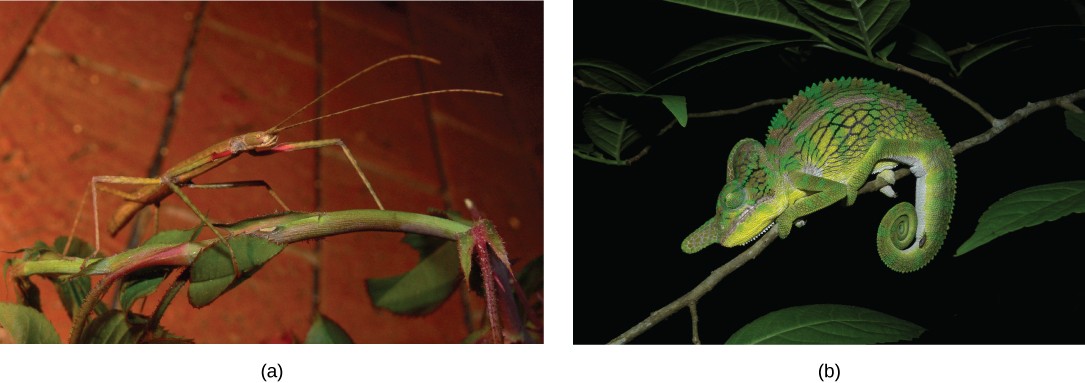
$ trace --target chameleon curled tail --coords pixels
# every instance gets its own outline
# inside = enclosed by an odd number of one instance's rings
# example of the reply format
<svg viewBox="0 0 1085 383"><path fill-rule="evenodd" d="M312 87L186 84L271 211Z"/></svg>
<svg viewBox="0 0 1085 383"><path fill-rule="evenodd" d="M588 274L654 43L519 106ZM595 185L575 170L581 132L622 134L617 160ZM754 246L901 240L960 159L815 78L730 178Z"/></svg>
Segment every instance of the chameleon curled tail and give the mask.
<svg viewBox="0 0 1085 383"><path fill-rule="evenodd" d="M890 209L882 219L879 225L876 239L878 252L883 262L891 269L900 272L910 272L920 269L932 260L939 250L947 234L954 202L956 175L951 151L944 141L932 140L926 144L927 150L920 163L913 165L911 169L916 178L916 204L918 208L907 202L901 202Z"/></svg>
<svg viewBox="0 0 1085 383"><path fill-rule="evenodd" d="M867 79L841 78L812 85L793 98L772 119L765 145L753 139L743 139L735 145L728 158L726 183L717 200L716 215L687 237L681 247L687 253L697 252L715 242L728 247L747 245L776 224L781 238L786 238L796 220L843 200L850 206L855 201L858 190L872 174L891 184L895 183L892 168L907 166L916 177L916 204L904 202L894 206L883 218L877 232L877 249L882 260L891 270L908 273L922 268L936 255L946 237L954 203L956 174L952 153L941 131L924 107L897 88ZM891 198L896 196L890 185L880 190Z"/></svg>

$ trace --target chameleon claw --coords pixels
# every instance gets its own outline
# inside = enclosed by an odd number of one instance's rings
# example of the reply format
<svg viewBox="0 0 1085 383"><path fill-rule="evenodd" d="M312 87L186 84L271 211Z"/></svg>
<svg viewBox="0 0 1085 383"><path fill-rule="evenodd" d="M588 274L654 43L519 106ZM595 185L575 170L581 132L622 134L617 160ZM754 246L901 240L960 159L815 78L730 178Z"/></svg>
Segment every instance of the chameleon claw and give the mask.
<svg viewBox="0 0 1085 383"><path fill-rule="evenodd" d="M898 196L897 195L890 185L887 185L879 189L880 192L890 198L895 198Z"/></svg>

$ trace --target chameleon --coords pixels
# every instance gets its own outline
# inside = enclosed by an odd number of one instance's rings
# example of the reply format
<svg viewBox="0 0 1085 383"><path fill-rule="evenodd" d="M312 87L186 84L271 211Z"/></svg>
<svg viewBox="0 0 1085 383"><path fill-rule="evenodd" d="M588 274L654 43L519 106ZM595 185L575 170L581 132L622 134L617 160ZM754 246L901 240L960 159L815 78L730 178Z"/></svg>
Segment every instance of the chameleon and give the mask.
<svg viewBox="0 0 1085 383"><path fill-rule="evenodd" d="M864 78L836 78L811 85L789 100L772 118L764 145L748 137L736 143L728 156L725 185L717 198L715 215L687 237L681 245L684 252L695 253L714 243L729 247L748 245L777 224L780 239L786 238L798 219L842 200L850 207L855 201L858 190L871 174L887 182L880 192L895 198L893 169L906 165L916 177L915 203L901 202L891 208L881 220L876 235L877 250L882 261L892 270L903 273L919 270L931 261L942 245L949 227L956 190L956 172L953 154L942 132L926 109L909 95L887 84Z"/></svg>

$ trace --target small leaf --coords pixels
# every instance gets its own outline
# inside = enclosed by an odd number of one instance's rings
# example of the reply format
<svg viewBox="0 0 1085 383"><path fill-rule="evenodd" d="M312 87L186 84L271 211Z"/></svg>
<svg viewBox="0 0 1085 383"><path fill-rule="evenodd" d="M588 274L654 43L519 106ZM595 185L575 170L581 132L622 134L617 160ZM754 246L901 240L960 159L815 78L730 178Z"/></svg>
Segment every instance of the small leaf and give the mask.
<svg viewBox="0 0 1085 383"><path fill-rule="evenodd" d="M148 296L153 293L164 280L168 274L170 270L152 270L145 273L143 272L127 276L122 284L120 299L121 308L125 311L129 310L136 300Z"/></svg>
<svg viewBox="0 0 1085 383"><path fill-rule="evenodd" d="M544 280L543 256L539 256L525 265L517 275L517 279L524 291L525 295L529 296L542 289Z"/></svg>
<svg viewBox="0 0 1085 383"><path fill-rule="evenodd" d="M470 276L472 268L472 255L475 243L474 238L469 231L460 236L457 244L458 254L461 270L464 276Z"/></svg>
<svg viewBox="0 0 1085 383"><path fill-rule="evenodd" d="M81 258L86 258L94 253L94 248L84 241L77 237L72 242L72 246L68 249L67 256ZM68 240L67 236L60 236L55 239L53 249L58 254L63 254L64 248Z"/></svg>
<svg viewBox="0 0 1085 383"><path fill-rule="evenodd" d="M1069 181L1031 187L1014 192L993 203L980 217L975 233L958 248L955 256L962 255L1005 234L1024 228L1055 220L1070 214L1085 212L1085 181Z"/></svg>
<svg viewBox="0 0 1085 383"><path fill-rule="evenodd" d="M959 61L959 73L963 73L966 69L976 62L998 51L1006 48L1024 40L1025 39L1016 39L1005 41L988 43L977 47L969 51L962 54Z"/></svg>
<svg viewBox="0 0 1085 383"><path fill-rule="evenodd" d="M36 344L48 343L53 344L60 343L59 335L43 314L29 307L4 302L0 302L0 326L15 343L25 344L29 343Z"/></svg>
<svg viewBox="0 0 1085 383"><path fill-rule="evenodd" d="M306 337L305 343L310 344L350 344L354 343L350 336L336 323L322 314L318 314Z"/></svg>
<svg viewBox="0 0 1085 383"><path fill-rule="evenodd" d="M880 49L876 52L876 56L880 58L885 59L889 57L889 56L895 48L897 42L895 41L886 44Z"/></svg>
<svg viewBox="0 0 1085 383"><path fill-rule="evenodd" d="M431 312L447 299L458 285L460 274L457 265L457 256L456 245L447 241L432 254L423 257L416 266L404 274L390 277L366 279L366 286L371 300L375 306L400 314L409 315L421 315Z"/></svg>
<svg viewBox="0 0 1085 383"><path fill-rule="evenodd" d="M1080 139L1085 140L1085 113L1076 113L1068 111L1064 112L1067 128Z"/></svg>
<svg viewBox="0 0 1085 383"><path fill-rule="evenodd" d="M870 344L896 342L914 339L926 330L913 323L876 311L860 307L829 304L818 304L786 308L775 311L758 318L739 329L727 340L726 344Z"/></svg>
<svg viewBox="0 0 1085 383"><path fill-rule="evenodd" d="M952 61L941 45L928 35L918 30L912 29L910 30L913 36L912 45L909 49L908 53L914 57L924 60L945 65L955 72L956 70Z"/></svg>
<svg viewBox="0 0 1085 383"><path fill-rule="evenodd" d="M595 59L575 60L573 66L575 77L591 86L613 92L642 92L649 87L648 82L631 71L613 62Z"/></svg>
<svg viewBox="0 0 1085 383"><path fill-rule="evenodd" d="M219 296L245 280L257 271L265 263L281 251L284 247L261 238L250 236L238 236L227 239L233 250L241 273L241 278L236 280L229 250L223 244L218 243L206 249L196 258L191 268L191 282L189 286L189 300L193 307L202 307L212 302Z"/></svg>
<svg viewBox="0 0 1085 383"><path fill-rule="evenodd" d="M684 96L662 95L664 96L659 96L661 99L663 104L674 116L681 126L685 127L688 121L688 117L686 107L686 101Z"/></svg>

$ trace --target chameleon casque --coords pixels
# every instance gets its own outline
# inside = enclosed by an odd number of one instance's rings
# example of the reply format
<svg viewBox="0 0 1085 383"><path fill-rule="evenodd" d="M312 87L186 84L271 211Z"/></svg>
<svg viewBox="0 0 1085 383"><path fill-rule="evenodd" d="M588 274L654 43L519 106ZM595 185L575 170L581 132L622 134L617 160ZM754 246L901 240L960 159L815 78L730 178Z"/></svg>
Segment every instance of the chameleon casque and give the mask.
<svg viewBox="0 0 1085 383"><path fill-rule="evenodd" d="M893 168L907 165L916 177L915 206L903 201L889 210L880 223L876 237L879 256L888 267L899 272L910 272L922 268L936 255L946 236L954 202L956 174L953 156L945 137L925 108L905 93L886 84L867 79L838 78L809 86L783 106L772 119L764 145L753 139L743 139L734 146L728 157L726 183L718 197L715 215L683 241L682 248L686 253L696 253L714 242L730 247L748 244L777 224L780 238L786 238L796 220L844 199L849 206L854 203L858 190L872 174L893 184ZM880 190L891 198L896 196L890 185Z"/></svg>

